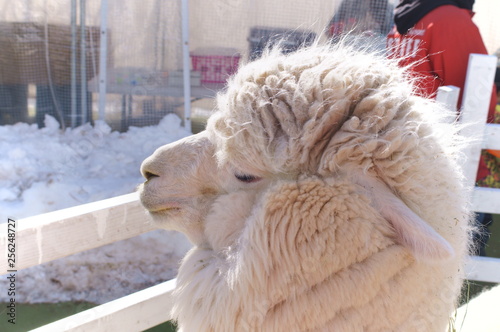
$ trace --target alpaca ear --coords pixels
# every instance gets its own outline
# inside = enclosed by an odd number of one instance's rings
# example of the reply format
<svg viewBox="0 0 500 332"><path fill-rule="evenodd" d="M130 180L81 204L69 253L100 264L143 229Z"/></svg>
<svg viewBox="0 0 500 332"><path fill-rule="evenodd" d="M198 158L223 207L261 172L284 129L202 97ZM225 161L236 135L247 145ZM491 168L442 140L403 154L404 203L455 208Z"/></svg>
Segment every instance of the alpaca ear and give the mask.
<svg viewBox="0 0 500 332"><path fill-rule="evenodd" d="M450 244L439 234L421 218L416 214L381 181L364 174L356 178L356 183L362 186L369 191L374 206L381 214L393 227L396 233L397 241L409 250L417 260L426 261L440 261L449 259L454 256L454 251Z"/></svg>

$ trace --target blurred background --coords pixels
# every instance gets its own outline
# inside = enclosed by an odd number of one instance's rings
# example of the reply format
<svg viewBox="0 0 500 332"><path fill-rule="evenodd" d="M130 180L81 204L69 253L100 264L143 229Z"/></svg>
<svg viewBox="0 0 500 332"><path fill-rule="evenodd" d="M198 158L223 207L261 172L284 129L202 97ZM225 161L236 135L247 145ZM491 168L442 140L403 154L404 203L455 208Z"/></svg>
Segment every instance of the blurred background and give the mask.
<svg viewBox="0 0 500 332"><path fill-rule="evenodd" d="M22 0L16 1L0 0L0 125L21 122L36 123L43 128L45 114L52 115L63 127L73 127L99 119L104 120L115 130L126 131L129 126L141 126L155 124L168 113L177 113L190 126L191 114L194 119L193 130L200 130L197 117L203 119L212 106L204 99L212 97L240 62L255 59L269 40L278 37L286 39L286 47L291 50L316 38L353 29L370 35L371 40L378 40L381 46L385 45L384 37L392 26L392 11L397 0L295 1L292 6L288 1L241 0L189 1L189 7L183 14L180 0L109 1L105 0ZM476 12L474 19L480 29L489 52L494 53L500 46L500 23L495 14L500 12L500 2L493 0L477 0L474 8ZM190 90L185 96L183 88L183 70L190 70ZM182 36L183 21L188 25L188 35ZM185 103L185 97L189 95L193 103Z"/></svg>

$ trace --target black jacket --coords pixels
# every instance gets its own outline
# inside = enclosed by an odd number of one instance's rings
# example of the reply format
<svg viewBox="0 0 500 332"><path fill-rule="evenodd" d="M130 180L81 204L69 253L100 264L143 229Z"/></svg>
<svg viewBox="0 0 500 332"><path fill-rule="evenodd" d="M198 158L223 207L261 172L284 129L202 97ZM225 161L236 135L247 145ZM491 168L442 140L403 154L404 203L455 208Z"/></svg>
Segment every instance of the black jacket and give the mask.
<svg viewBox="0 0 500 332"><path fill-rule="evenodd" d="M395 9L394 14L394 20L397 29L400 34L404 34L418 22L421 18L434 9L443 5L454 5L460 8L471 10L475 1L476 0L402 0Z"/></svg>

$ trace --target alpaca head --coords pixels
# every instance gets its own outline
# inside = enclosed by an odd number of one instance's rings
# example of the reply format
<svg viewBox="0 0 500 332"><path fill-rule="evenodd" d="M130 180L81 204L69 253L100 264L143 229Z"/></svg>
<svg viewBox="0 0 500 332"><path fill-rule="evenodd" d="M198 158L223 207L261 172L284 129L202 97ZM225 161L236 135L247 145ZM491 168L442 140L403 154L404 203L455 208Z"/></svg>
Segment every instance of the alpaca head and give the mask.
<svg viewBox="0 0 500 332"><path fill-rule="evenodd" d="M426 147L432 146L432 154L443 153L436 145L431 127L416 109L429 108L437 113L436 106L412 95L412 86L406 79L402 69L382 55L376 55L355 51L353 47L343 45L339 46L315 46L286 56L272 50L260 59L245 65L229 81L227 89L218 95L216 112L209 120L206 131L160 148L142 164L141 172L147 180L141 188L141 200L155 220L163 227L184 232L195 245L216 249L230 246L242 231L260 196L271 183L284 179L293 181L305 176L350 178L372 200L372 204L393 227L398 241L409 249L415 257L438 259L450 257L453 251L445 239L407 206L413 204L422 209L412 198L414 194L425 189L428 171L420 170L427 165ZM435 167L447 167L450 158L439 159Z"/></svg>
<svg viewBox="0 0 500 332"><path fill-rule="evenodd" d="M237 231L241 229L241 224L252 205L254 196L258 190L264 187L267 180L257 176L245 169L237 168L228 163L220 164L215 157L216 147L210 138L207 131L158 148L156 152L142 163L141 171L146 180L141 189L141 200L157 224L164 228L184 232L194 245L202 246L223 247ZM225 211L225 216L218 216L232 221L230 222L207 226L207 216L220 210ZM230 208L236 200L238 204L236 209Z"/></svg>

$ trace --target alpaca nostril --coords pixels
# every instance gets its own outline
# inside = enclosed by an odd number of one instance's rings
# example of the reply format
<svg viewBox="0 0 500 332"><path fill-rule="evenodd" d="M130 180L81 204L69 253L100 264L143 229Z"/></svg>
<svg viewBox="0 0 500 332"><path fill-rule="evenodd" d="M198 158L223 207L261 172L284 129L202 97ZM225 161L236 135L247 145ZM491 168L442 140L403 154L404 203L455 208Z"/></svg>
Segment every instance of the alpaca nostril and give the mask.
<svg viewBox="0 0 500 332"><path fill-rule="evenodd" d="M155 177L159 177L160 175L159 166L151 156L145 160L144 160L142 164L141 163L140 171L143 177L147 180L149 180Z"/></svg>
<svg viewBox="0 0 500 332"><path fill-rule="evenodd" d="M157 175L151 172L147 171L146 170L143 174L143 176L147 179L145 180L149 180L154 177L159 177L159 175Z"/></svg>

